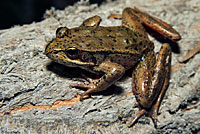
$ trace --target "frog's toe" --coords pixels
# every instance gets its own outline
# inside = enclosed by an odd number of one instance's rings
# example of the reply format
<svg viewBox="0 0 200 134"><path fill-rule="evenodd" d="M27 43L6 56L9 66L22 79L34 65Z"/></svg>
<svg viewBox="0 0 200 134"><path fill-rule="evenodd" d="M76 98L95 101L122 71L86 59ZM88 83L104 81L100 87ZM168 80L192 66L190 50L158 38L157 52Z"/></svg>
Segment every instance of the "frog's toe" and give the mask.
<svg viewBox="0 0 200 134"><path fill-rule="evenodd" d="M152 115L151 118L153 122L155 128L157 128L157 121L158 123L157 114L156 116Z"/></svg>
<svg viewBox="0 0 200 134"><path fill-rule="evenodd" d="M91 98L91 95L86 94L82 93L84 94L80 94L80 101L84 101L83 100Z"/></svg>
<svg viewBox="0 0 200 134"><path fill-rule="evenodd" d="M72 88L79 88L88 89L90 87L88 85L84 84L70 84L69 87Z"/></svg>
<svg viewBox="0 0 200 134"><path fill-rule="evenodd" d="M147 114L147 116L151 118L153 122L155 128L157 128L157 123L159 122L157 118L158 114L157 113L157 109L156 111L153 107Z"/></svg>
<svg viewBox="0 0 200 134"><path fill-rule="evenodd" d="M139 102L136 102L133 107L134 108L139 107Z"/></svg>
<svg viewBox="0 0 200 134"><path fill-rule="evenodd" d="M132 127L136 122L139 118L142 118L140 117L146 114L146 110L144 109L140 109L137 114L131 121L128 125L128 127Z"/></svg>

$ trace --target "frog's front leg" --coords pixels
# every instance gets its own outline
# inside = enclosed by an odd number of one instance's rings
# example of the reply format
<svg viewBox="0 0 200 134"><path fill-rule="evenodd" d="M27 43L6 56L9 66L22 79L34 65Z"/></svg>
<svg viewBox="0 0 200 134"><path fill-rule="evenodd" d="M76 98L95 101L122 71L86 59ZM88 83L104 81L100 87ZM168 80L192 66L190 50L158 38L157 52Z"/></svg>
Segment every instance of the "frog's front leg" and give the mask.
<svg viewBox="0 0 200 134"><path fill-rule="evenodd" d="M142 115L146 114L146 115L151 117L154 123L154 124L156 128L157 116L157 112L161 101L166 89L167 89L169 81L169 76L171 61L171 50L169 44L163 44L158 55L157 60L153 51L149 51L148 53L143 56L140 62L136 67L136 68L133 73L133 77L132 88L133 92L136 97L136 99L139 103L139 111L137 115L132 120L130 124L131 127Z"/></svg>
<svg viewBox="0 0 200 134"><path fill-rule="evenodd" d="M103 72L105 73L101 78L97 79L94 80L90 79L89 80L90 83L88 85L82 84L75 84L71 85L71 87L75 87L84 88L88 89L88 90L84 92L81 96L80 100L85 99L83 98L88 98L91 93L93 93L105 90L106 89L114 83L119 79L122 77L125 72L125 68L122 66L118 64L110 62L104 62L99 65L99 66L94 68L94 70L99 72Z"/></svg>

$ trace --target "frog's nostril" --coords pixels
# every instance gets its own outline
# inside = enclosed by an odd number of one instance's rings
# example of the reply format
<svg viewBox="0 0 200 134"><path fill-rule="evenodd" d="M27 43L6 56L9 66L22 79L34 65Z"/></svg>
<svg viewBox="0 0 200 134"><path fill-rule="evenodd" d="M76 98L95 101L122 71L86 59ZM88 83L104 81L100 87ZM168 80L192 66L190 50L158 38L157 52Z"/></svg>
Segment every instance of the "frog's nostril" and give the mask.
<svg viewBox="0 0 200 134"><path fill-rule="evenodd" d="M55 50L53 52L54 54L58 54L59 51Z"/></svg>

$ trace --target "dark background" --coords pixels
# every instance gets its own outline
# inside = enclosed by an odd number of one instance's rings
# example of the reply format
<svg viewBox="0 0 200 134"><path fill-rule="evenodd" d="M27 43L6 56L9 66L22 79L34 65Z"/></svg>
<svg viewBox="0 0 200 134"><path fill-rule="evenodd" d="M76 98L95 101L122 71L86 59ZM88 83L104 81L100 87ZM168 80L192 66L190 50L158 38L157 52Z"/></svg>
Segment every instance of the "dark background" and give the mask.
<svg viewBox="0 0 200 134"><path fill-rule="evenodd" d="M51 9L49 8L54 7L57 9L63 9L68 6L73 4L79 1L80 0L0 0L0 29L6 29L11 27L15 25L19 25L28 24L32 23L33 21L38 22L42 20L43 19L43 15L47 9ZM90 4L97 3L99 6L104 0L91 0L90 3Z"/></svg>

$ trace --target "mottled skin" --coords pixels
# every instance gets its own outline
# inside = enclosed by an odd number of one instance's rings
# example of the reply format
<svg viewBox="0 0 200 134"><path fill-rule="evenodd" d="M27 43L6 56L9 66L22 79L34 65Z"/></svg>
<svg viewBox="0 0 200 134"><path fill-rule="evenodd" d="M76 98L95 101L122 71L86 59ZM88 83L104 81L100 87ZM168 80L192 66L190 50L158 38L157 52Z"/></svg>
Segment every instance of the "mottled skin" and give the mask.
<svg viewBox="0 0 200 134"><path fill-rule="evenodd" d="M146 114L150 116L156 125L157 111L163 95L168 85L170 68L171 52L170 46L167 44L163 44L156 59L154 48L154 44L150 41L146 32L142 24L150 27L154 30L174 41L178 40L182 37L168 24L137 9L126 8L123 12L122 16L116 15L112 15L109 17L113 18L117 17L122 19L122 26L106 27L99 26L101 19L99 16L94 16L86 20L78 27L70 29L63 27L57 29L56 33L56 37L52 42L48 44L45 50L45 54L51 59L67 66L78 67L97 74L103 74L99 79L92 79L88 78L89 84L75 84L70 86L75 87L79 87L89 89L81 95L81 99L87 98L92 93L101 91L106 89L115 82L122 77L125 71L130 68L134 68L132 76L133 77L132 88L137 100L139 108L139 112L130 124L131 127L142 115Z"/></svg>

